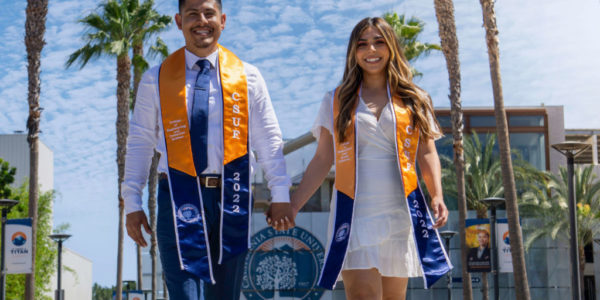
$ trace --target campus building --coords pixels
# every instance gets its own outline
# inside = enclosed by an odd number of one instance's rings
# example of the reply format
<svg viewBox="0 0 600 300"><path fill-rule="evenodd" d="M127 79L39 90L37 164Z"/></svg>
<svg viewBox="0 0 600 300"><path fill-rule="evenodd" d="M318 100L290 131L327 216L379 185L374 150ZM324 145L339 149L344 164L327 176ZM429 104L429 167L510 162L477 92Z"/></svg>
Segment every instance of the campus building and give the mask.
<svg viewBox="0 0 600 300"><path fill-rule="evenodd" d="M540 170L546 170L556 173L561 166L566 166L566 158L551 148L552 144L573 140L591 142L595 142L595 148L590 148L576 160L576 163L597 164L597 138L600 130L564 130L564 114L562 106L541 106L537 107L506 107L511 148L518 150L522 158ZM568 241L560 240L554 241L548 238L535 242L526 254L529 281L532 299L570 299L570 274ZM326 244L327 220L334 178L334 168L332 168L325 181L309 201L298 217L296 223L299 228L311 232L325 248ZM284 150L288 173L291 177L294 185L298 184L316 149L316 142L310 132L286 142ZM464 108L464 134L476 133L482 139L488 134L492 134L496 132L493 107L470 107ZM441 279L431 290L424 290L422 281L419 277L409 280L409 291L406 299L446 299L447 287L446 279ZM255 237L267 231L262 213L256 212L268 207L268 191L264 185L261 172L257 172L255 179L255 229ZM453 152L450 115L450 108L436 109L436 115L445 135L436 142L438 153L452 158ZM451 241L449 253L454 267L452 274L453 284L452 295L457 299L462 298L461 281L460 248L458 237ZM267 298L276 294L272 285L265 291L252 282L261 282L253 270L247 270L245 280L244 293L247 299ZM320 298L300 297L302 288L297 281L295 286L280 287L279 293L282 297L274 299L286 299L284 295L295 295L300 299L344 299L341 283L333 292L326 291L320 294ZM599 286L600 272L600 264L593 265L593 259L587 259L591 260L586 267L584 285L590 294L586 299L596 299L600 294L594 286ZM514 281L511 273L501 273L499 281L500 299L514 299ZM445 230L458 230L458 217L456 200L446 199L451 215ZM474 299L481 299L481 279L479 273L472 273ZM591 258L600 259L600 251L592 249L592 244L585 248ZM533 220L524 219L522 223L525 235ZM489 279L490 296L493 294L493 281L490 274ZM498 214L499 218L505 217L505 212L501 209ZM469 211L469 218L475 218L475 211ZM256 238L258 247L261 238ZM253 243L253 248L260 250ZM253 265L250 261L248 267Z"/></svg>
<svg viewBox="0 0 600 300"><path fill-rule="evenodd" d="M65 292L65 299L91 299L92 295L92 270L93 262L68 248L63 247L63 253L62 260L63 268L61 284L62 288ZM15 187L21 186L29 177L30 165L30 156L29 145L27 141L27 134L20 132L16 132L13 134L0 134L0 158L16 168L15 180L12 186ZM39 160L38 174L41 193L42 192L54 190L54 160L52 150L40 140L38 138ZM53 298L57 285L57 276L55 272L52 277L50 283L50 290L46 296Z"/></svg>
<svg viewBox="0 0 600 300"><path fill-rule="evenodd" d="M30 165L29 145L27 141L27 134L19 131L12 134L0 134L0 158L8 162L11 166L16 168L15 182L11 186L18 187L24 183L29 177ZM48 146L38 139L39 158L38 177L41 191L51 191L54 187L54 167L53 162L54 160L53 153Z"/></svg>

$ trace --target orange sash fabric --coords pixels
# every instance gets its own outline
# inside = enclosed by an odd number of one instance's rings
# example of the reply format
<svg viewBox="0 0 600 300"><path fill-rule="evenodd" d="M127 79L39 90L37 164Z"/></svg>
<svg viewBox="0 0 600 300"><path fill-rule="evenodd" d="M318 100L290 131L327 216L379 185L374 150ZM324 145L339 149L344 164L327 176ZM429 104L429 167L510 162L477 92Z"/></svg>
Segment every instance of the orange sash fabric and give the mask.
<svg viewBox="0 0 600 300"><path fill-rule="evenodd" d="M194 165L190 138L186 96L185 67L185 48L180 48L166 59L163 63L160 72L159 88L162 118L165 136L169 167L173 168L192 176L197 176ZM223 100L224 165L248 153L248 96L247 83L242 61L226 48L219 45L219 66Z"/></svg>
<svg viewBox="0 0 600 300"><path fill-rule="evenodd" d="M416 189L418 184L415 164L416 156L419 140L419 133L412 123L412 119L411 112L404 105L402 99L395 94L392 98L396 128L397 152L399 165L404 183L405 196L407 196ZM351 124L346 131L346 141L339 143L337 133L335 129L335 154L336 166L335 185L336 189L354 199L355 195L356 181L356 160L355 117L356 103L351 115ZM338 89L335 90L333 105L334 119L335 121L339 114L339 108Z"/></svg>

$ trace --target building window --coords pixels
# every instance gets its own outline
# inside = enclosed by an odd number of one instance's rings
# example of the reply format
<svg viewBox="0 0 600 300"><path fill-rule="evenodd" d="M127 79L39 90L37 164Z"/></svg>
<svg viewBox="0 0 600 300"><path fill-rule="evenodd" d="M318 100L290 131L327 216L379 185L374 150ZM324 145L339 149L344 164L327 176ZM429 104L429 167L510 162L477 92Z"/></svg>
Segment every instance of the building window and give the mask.
<svg viewBox="0 0 600 300"><path fill-rule="evenodd" d="M496 125L495 117L492 115L488 115L490 116L471 116L470 119L470 127L495 127Z"/></svg>
<svg viewBox="0 0 600 300"><path fill-rule="evenodd" d="M436 116L438 122L442 128L450 128L452 127L451 122L451 118L449 115L445 115L439 116L440 115Z"/></svg>
<svg viewBox="0 0 600 300"><path fill-rule="evenodd" d="M546 164L545 137L544 133L510 133L510 143L511 149L516 149L523 159L531 164L539 170L546 170Z"/></svg>
<svg viewBox="0 0 600 300"><path fill-rule="evenodd" d="M511 115L513 116L509 116L509 125L512 127L543 127L544 125L544 116L540 115Z"/></svg>

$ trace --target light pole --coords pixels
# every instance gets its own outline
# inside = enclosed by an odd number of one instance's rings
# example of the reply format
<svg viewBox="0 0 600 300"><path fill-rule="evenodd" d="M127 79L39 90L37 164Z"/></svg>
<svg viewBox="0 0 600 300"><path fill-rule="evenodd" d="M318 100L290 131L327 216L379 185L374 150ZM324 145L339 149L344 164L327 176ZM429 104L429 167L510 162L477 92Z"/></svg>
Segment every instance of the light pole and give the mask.
<svg viewBox="0 0 600 300"><path fill-rule="evenodd" d="M1 228L1 236L2 242L1 240L2 247L1 245L0 262L0 299L3 300L5 299L5 278L6 274L5 265L5 226L7 219L7 215L11 208L15 205L19 203L19 201L10 199L0 199L0 206L2 211Z"/></svg>
<svg viewBox="0 0 600 300"><path fill-rule="evenodd" d="M564 143L553 144L552 147L559 152L567 157L568 181L568 203L570 227L570 248L572 287L572 300L581 300L580 289L580 282L579 261L577 233L576 202L574 183L574 158L588 148L590 144L578 142L562 142Z"/></svg>
<svg viewBox="0 0 600 300"><path fill-rule="evenodd" d="M490 226L491 236L491 243L490 252L492 263L492 271L494 278L494 299L497 300L499 299L499 277L498 262L497 245L496 222L496 210L497 206L505 203L505 199L497 197L491 197L480 200L491 208Z"/></svg>
<svg viewBox="0 0 600 300"><path fill-rule="evenodd" d="M58 256L57 279L57 289L55 292L55 299L58 300L63 300L64 298L64 292L61 287L61 278L62 256L62 243L66 240L72 236L69 234L53 234L49 236L49 237L58 243Z"/></svg>
<svg viewBox="0 0 600 300"><path fill-rule="evenodd" d="M440 232L440 234L445 241L446 251L449 257L450 247L450 240L459 232L453 231L451 231L447 230L449 231L444 231ZM450 300L452 299L452 275L450 270L447 274L447 290L448 294L447 299Z"/></svg>

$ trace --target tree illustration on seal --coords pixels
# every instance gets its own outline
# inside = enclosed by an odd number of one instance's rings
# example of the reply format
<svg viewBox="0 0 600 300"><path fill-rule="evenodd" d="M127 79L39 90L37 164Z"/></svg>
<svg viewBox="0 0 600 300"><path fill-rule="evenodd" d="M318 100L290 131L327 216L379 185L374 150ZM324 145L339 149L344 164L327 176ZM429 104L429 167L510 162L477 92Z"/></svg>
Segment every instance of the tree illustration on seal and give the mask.
<svg viewBox="0 0 600 300"><path fill-rule="evenodd" d="M263 290L278 290L293 289L296 284L296 277L298 274L296 264L291 257L276 255L268 255L259 262L256 271L256 285Z"/></svg>

